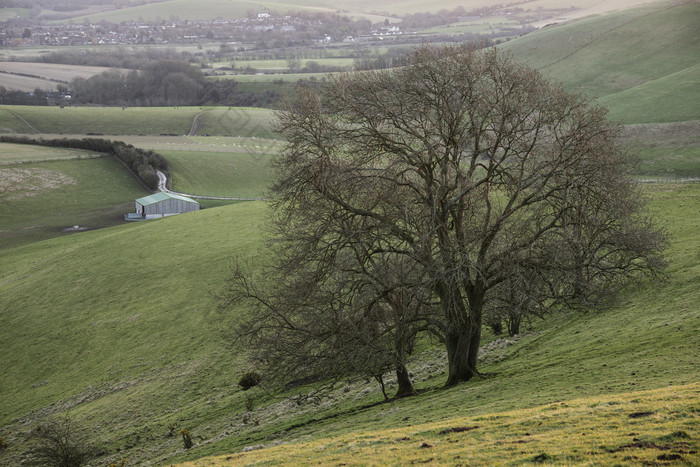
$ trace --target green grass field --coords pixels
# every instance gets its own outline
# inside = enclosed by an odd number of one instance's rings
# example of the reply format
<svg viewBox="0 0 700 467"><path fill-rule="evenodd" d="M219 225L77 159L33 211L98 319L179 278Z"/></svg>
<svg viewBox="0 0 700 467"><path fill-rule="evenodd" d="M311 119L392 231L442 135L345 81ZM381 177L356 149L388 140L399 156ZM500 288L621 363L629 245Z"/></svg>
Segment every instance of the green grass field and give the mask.
<svg viewBox="0 0 700 467"><path fill-rule="evenodd" d="M272 128L273 112L267 109L231 107L233 108L205 108L198 120L199 125L195 135L232 136L252 137L266 139L279 139L279 135L274 132Z"/></svg>
<svg viewBox="0 0 700 467"><path fill-rule="evenodd" d="M210 196L255 198L264 196L266 188L271 181L269 164L272 156L268 154L253 154L224 152L178 151L161 151L171 165L173 176L173 190L186 193Z"/></svg>
<svg viewBox="0 0 700 467"><path fill-rule="evenodd" d="M222 334L239 309L225 315L217 311L214 294L220 290L233 254L255 265L265 253L261 227L267 219L264 202L206 202L204 210L153 221L124 224L122 216L145 191L114 159L73 151L0 144L0 339L6 352L0 376L0 435L8 447L0 452L0 465L20 465L31 428L53 416L68 415L105 450L98 465L128 459L128 465L163 465L198 460L190 465L312 463L505 465L553 464L614 465L698 465L700 378L697 351L700 346L700 217L700 184L643 185L650 211L669 234L668 269L664 280L648 280L623 293L615 307L584 313L563 313L531 321L517 340L485 332L480 367L482 376L446 390L444 347L429 341L421 342L408 366L420 395L384 403L378 384L363 378L348 379L321 401L296 399L307 389L242 391L236 383L246 367L244 349L232 348ZM628 123L626 140L641 157L639 175L700 175L700 118L697 114L696 63L686 67L686 60L698 51L687 22L696 18L697 2L669 8L654 5L563 27L548 28L507 45L547 72L579 79L566 69L576 55L588 80L571 84L575 89L588 89L611 107L611 117ZM0 106L0 131L11 133L103 134L163 153L174 168L174 189L226 196L263 193L269 160L283 144L272 131L272 111L260 109L218 108L89 108L63 109ZM654 67L640 85L639 66L626 58L643 49L654 53L645 66L667 65L663 73ZM646 40L669 44L652 29L635 31L653 25L687 46L659 50ZM189 429L196 445L184 450L179 429ZM616 71L608 58L614 53L625 57ZM400 4L406 11L426 4L411 0ZM63 230L76 224L93 230L71 233ZM688 34L681 39L670 27L677 24ZM550 7L555 0L538 0L530 5ZM387 375L389 392L396 389L391 375ZM363 0L355 8L373 6Z"/></svg>
<svg viewBox="0 0 700 467"><path fill-rule="evenodd" d="M229 62L223 62L217 63L217 66L223 66L234 67L238 69L243 69L249 66L260 71L271 71L279 73L285 72L289 70L289 65L287 59L249 60L241 59ZM346 68L354 66L354 58L339 58L333 57L331 58L305 59L299 59L299 67L303 68L310 62L315 62L322 66Z"/></svg>
<svg viewBox="0 0 700 467"><path fill-rule="evenodd" d="M108 157L79 160L59 160L71 156L69 151L47 150L34 156L45 158L45 162L27 162L31 155L23 154L24 161L20 164L0 163L0 227L0 249L4 251L12 247L67 234L66 229L76 225L91 229L102 228L121 224L125 213L134 210L133 200L148 193L116 159Z"/></svg>
<svg viewBox="0 0 700 467"><path fill-rule="evenodd" d="M626 293L619 307L586 314L558 315L537 323L514 344L483 353L483 377L447 390L439 389L445 378L442 349L425 350L410 364L420 396L360 410L359 406L383 400L376 384L353 380L322 403L297 406L288 399L293 393L243 392L235 385L243 364L237 352L227 349L218 332L226 326L226 317L217 313L211 292L218 289L232 253L253 259L261 253L258 226L264 220L261 203L245 203L158 220L73 235L7 250L0 268L0 294L4 301L0 338L14 351L7 357L0 384L5 403L0 411L0 433L11 445L0 459L11 459L22 449L22 430L57 412L66 413L94 433L94 439L105 445L113 461L122 455L137 463L147 460L159 464L240 451L244 446L307 441L437 422L449 426L455 418L487 417L493 414L598 396L615 400L618 394L700 382L696 353L700 328L698 278L700 274L700 258L687 252L700 250L696 212L700 201L700 185L655 186L649 192L651 207L671 233L668 279ZM170 423L192 431L198 445L185 453L180 439L165 437ZM662 416L664 431L687 430L687 418ZM615 429L607 443L614 447L628 441ZM246 415L246 396L254 396L256 409ZM534 427L538 437L547 438L547 432Z"/></svg>
<svg viewBox="0 0 700 467"><path fill-rule="evenodd" d="M700 119L700 108L695 104L700 96L700 30L696 27L700 18L700 4L693 2L679 4L664 2L578 22L570 25L546 28L501 46L517 57L554 79L565 83L568 89L585 93L592 97L600 97L602 102L611 108L611 117L630 123L666 122Z"/></svg>
<svg viewBox="0 0 700 467"><path fill-rule="evenodd" d="M270 83L279 82L280 80L286 84L295 83L301 79L315 79L319 80L328 75L325 73L284 73L282 74L266 74L244 75L228 75L218 76L214 79L234 79L239 82L239 86L242 86L248 83Z"/></svg>
<svg viewBox="0 0 700 467"><path fill-rule="evenodd" d="M405 465L417 463L436 465L495 465L530 464L597 465L634 464L657 465L659 460L675 460L681 463L694 464L700 462L698 451L698 421L697 408L693 401L700 396L700 384L690 384L654 390L570 400L533 408L465 418L459 418L382 430L364 430L340 436L318 439L195 461L184 465L191 467L237 465L281 465L312 464L329 465L349 462L353 465ZM646 414L635 418L635 414Z"/></svg>
<svg viewBox="0 0 700 467"><path fill-rule="evenodd" d="M59 160L92 159L90 158L102 157L98 154L88 151L76 149L54 148L31 145L6 143L0 143L0 166L4 165L29 162L35 162Z"/></svg>
<svg viewBox="0 0 700 467"><path fill-rule="evenodd" d="M142 108L128 107L123 109L119 107L66 107L62 109L54 106L39 107L27 106L0 106L0 130L6 133L63 134L132 135L187 135L194 129L196 135L211 135L274 138L275 136L271 129L272 112L265 109L247 108L193 107L156 107Z"/></svg>
<svg viewBox="0 0 700 467"><path fill-rule="evenodd" d="M639 175L695 177L700 176L700 120L686 122L663 124L648 124L628 125L626 129L631 150L640 156L639 170Z"/></svg>

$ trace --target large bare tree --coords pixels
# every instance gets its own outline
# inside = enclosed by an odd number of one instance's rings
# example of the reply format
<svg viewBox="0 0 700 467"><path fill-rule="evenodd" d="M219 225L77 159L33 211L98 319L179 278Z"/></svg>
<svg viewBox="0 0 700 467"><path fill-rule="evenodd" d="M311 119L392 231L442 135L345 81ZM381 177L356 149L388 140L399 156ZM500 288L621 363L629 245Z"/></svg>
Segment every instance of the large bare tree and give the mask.
<svg viewBox="0 0 700 467"><path fill-rule="evenodd" d="M272 190L273 248L285 274L308 277L320 284L332 273L348 282L334 281L335 292L357 290L356 283L373 284L374 291L399 289L415 299L409 322L421 321L414 331L429 330L439 335L448 351L448 385L468 380L477 373L477 360L484 314L491 308L517 307L518 313L544 311L565 305L596 305L634 279L661 271L664 234L645 217L642 200L628 175L634 159L618 143L620 128L607 122L605 110L581 96L571 94L496 49L478 50L463 46L423 47L410 54L407 66L391 70L350 72L332 76L318 86L300 88L297 96L279 115L279 128L288 144L275 164L278 178ZM435 317L433 303L441 312Z"/></svg>

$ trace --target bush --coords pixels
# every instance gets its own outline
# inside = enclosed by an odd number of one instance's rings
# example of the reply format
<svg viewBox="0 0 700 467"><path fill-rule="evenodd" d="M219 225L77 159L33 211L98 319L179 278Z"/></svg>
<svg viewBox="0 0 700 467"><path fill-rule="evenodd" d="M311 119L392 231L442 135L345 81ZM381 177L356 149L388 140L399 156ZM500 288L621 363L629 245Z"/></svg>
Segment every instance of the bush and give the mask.
<svg viewBox="0 0 700 467"><path fill-rule="evenodd" d="M181 436L182 434L184 448L186 449L190 449L193 445L193 443L190 432L186 429L182 429L180 432Z"/></svg>
<svg viewBox="0 0 700 467"><path fill-rule="evenodd" d="M84 435L78 431L73 422L68 417L49 421L34 428L31 433L30 439L33 443L33 447L30 452L35 464L43 466L68 467L78 467L86 464L98 454L95 447L89 443Z"/></svg>
<svg viewBox="0 0 700 467"><path fill-rule="evenodd" d="M260 384L262 380L262 376L258 373L254 371L249 371L242 376L239 381L239 386L245 391Z"/></svg>

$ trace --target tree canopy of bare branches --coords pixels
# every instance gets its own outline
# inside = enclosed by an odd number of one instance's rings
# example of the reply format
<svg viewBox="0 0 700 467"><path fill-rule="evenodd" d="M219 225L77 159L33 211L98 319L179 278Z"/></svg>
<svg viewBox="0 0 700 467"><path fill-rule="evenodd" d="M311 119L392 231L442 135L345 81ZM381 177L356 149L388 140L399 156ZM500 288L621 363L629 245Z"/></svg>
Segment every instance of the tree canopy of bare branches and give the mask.
<svg viewBox="0 0 700 467"><path fill-rule="evenodd" d="M569 93L496 49L480 50L462 46L438 47L423 46L410 53L407 66L390 70L348 72L332 76L318 86L303 88L279 115L279 128L288 144L275 164L277 176L272 192L272 280L265 285L265 297L274 297L274 303L257 298L266 310L248 330L269 355L274 343L298 339L292 346L306 363L325 354L321 349L334 348L335 364L344 357L358 365L370 365L364 356L381 337L394 336L388 360L400 370L413 337L425 331L437 335L447 350L448 386L477 375L478 352L486 314L496 309L535 314L566 306L596 306L633 280L662 271L664 235L645 214L642 200L628 174L634 160L618 142L621 128L606 121L606 111L582 96ZM239 279L239 298L256 295Z"/></svg>

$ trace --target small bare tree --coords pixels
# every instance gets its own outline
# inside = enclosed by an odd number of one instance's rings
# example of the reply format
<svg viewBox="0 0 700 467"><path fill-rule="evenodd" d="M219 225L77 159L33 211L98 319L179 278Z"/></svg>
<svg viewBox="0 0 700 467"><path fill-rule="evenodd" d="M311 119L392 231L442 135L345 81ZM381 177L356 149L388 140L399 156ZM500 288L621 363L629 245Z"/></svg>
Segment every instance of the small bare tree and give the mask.
<svg viewBox="0 0 700 467"><path fill-rule="evenodd" d="M34 428L30 435L33 445L31 452L32 459L35 465L61 467L79 467L85 465L97 455L97 450L86 438L85 434L79 431L71 420L67 418L58 418L41 424Z"/></svg>

